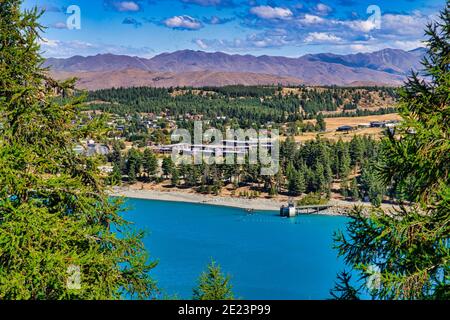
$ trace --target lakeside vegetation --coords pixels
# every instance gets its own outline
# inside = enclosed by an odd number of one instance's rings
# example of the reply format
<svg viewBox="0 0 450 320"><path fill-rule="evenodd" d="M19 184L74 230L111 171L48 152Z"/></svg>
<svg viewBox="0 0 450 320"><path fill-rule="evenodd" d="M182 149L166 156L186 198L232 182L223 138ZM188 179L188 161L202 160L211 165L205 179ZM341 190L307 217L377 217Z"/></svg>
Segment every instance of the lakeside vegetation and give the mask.
<svg viewBox="0 0 450 320"><path fill-rule="evenodd" d="M378 162L380 143L368 137L354 136L350 142L324 140L320 139L309 141L302 145L296 144L292 138L281 143L280 152L280 170L276 176L260 176L261 164L251 165L247 162L241 165L237 164L229 165L225 164L175 165L169 156L158 157L151 149L145 148L143 152L135 148L125 151L121 150L121 143L115 143L113 150L107 157L114 167L107 180L113 185L119 185L123 183L132 184L139 182L158 184L170 180L172 187L183 189L190 188L200 193L219 195L225 186L233 190L231 195L250 198L257 198L263 193L270 197L275 197L280 194L296 197L305 197L309 193L309 204L320 203L329 198L332 192L339 191L344 198L352 201L367 200L378 206L385 197L405 200L403 191L392 186L383 186L377 180L374 174L374 168ZM333 183L339 184L339 190L332 190ZM237 191L244 187L249 191L241 192Z"/></svg>

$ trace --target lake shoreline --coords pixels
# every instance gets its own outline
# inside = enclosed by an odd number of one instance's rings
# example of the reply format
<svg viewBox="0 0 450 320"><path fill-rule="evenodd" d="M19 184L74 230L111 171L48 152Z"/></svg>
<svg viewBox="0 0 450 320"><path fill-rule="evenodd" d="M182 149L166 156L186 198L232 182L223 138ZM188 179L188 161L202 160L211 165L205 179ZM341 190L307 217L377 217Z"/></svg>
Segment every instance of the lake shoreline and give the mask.
<svg viewBox="0 0 450 320"><path fill-rule="evenodd" d="M226 196L219 196L209 195L179 191L166 191L150 190L144 189L142 190L124 187L114 187L110 194L114 196L138 199L163 201L178 202L183 202L236 208L245 210L260 211L274 211L279 212L281 206L287 204L286 202L274 199L259 198L255 199L251 199ZM365 203L356 203L332 200L331 202L334 206L327 210L321 211L314 214L333 216L347 216L352 207L356 205L368 205Z"/></svg>

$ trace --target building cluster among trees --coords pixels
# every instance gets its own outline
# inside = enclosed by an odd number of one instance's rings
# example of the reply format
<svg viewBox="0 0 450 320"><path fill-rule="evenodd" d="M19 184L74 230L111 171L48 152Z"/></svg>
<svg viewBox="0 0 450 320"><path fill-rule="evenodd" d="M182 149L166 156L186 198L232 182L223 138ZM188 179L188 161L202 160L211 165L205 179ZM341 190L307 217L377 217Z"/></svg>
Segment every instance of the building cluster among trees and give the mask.
<svg viewBox="0 0 450 320"><path fill-rule="evenodd" d="M280 145L280 171L274 176L264 176L260 174L261 164L249 164L247 158L244 164L181 164L177 165L172 161L171 156L162 156L156 153L150 148L122 150L124 145L118 142L114 143L112 152L108 156L108 160L113 164L113 169L108 178L109 183L115 185L126 183L132 184L137 182L152 183L167 183L169 179L172 186L180 188L192 188L201 193L210 193L219 194L224 186L236 190L242 187L248 187L250 191L245 194L233 194L238 196L256 197L264 193L271 197L281 194L297 197L308 194L317 194L324 198L329 198L332 192L338 192L347 199L356 201L361 200L370 201L375 204L380 204L384 196L401 197L401 190L392 190L382 186L378 181L375 175L375 168L380 158L378 152L381 143L367 136L354 136L351 141L347 142L340 140L336 142L323 139L317 139L300 144L289 138Z"/></svg>

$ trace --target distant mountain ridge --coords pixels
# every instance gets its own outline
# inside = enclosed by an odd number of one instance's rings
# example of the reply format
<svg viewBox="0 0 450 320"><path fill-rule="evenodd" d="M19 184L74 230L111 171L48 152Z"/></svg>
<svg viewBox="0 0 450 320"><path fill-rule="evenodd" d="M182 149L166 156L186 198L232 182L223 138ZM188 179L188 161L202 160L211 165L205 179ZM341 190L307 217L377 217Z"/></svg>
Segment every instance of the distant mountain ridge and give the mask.
<svg viewBox="0 0 450 320"><path fill-rule="evenodd" d="M397 49L386 49L370 53L361 53L345 55L339 55L330 53L310 54L295 58L276 56L233 55L220 52L213 53L201 51L184 50L171 53L164 53L149 59L123 55L103 54L88 57L76 56L65 59L48 58L44 66L49 66L54 74L72 73L83 74L92 76L93 72L107 72L112 76L117 72L127 70L143 70L149 72L169 72L174 79L178 75L196 71L197 81L201 71L206 73L219 72L223 78L228 78L225 84L248 84L249 74L259 74L264 75L262 82L266 81L271 84L282 79L314 85L350 85L354 83L374 83L382 85L400 85L411 70L417 70L421 68L420 62L425 53L425 48L419 48L414 50L408 51ZM244 73L248 76L239 77L239 73ZM171 85L171 81L166 81L164 85ZM220 81L216 81L215 85L221 85ZM101 83L97 83L96 87L102 87ZM229 78L224 75L230 73ZM144 76L140 72L138 76ZM126 85L126 79L122 82Z"/></svg>
<svg viewBox="0 0 450 320"><path fill-rule="evenodd" d="M374 70L381 71L393 74L405 75L413 69L416 70L420 69L420 60L423 56L424 52L420 50L409 52L397 49L386 49L368 54L360 53L347 55L323 54L311 55L310 60L317 61L340 64L354 68L366 68Z"/></svg>
<svg viewBox="0 0 450 320"><path fill-rule="evenodd" d="M258 73L231 72L209 71L191 71L178 73L166 72L155 72L136 69L122 69L124 70L110 71L80 72L54 72L53 76L58 80L62 80L71 77L78 77L77 86L81 89L96 90L108 88L149 86L150 87L182 87L186 86L195 87L201 87L210 86L217 87L236 84L255 85L274 85L281 84L286 86L291 85L300 85L304 83L297 78L276 76Z"/></svg>

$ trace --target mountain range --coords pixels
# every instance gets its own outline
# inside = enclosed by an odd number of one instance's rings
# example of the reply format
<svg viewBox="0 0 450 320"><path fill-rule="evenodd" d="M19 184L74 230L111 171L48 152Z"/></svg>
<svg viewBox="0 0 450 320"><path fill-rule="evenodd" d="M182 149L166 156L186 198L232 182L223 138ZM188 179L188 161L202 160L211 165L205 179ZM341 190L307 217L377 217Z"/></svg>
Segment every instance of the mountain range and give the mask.
<svg viewBox="0 0 450 320"><path fill-rule="evenodd" d="M149 59L124 55L102 54L87 57L75 56L65 59L48 58L43 65L50 68L52 75L59 80L76 75L79 79L79 87L92 90L113 87L148 86L164 87L177 86L220 86L236 84L251 85L273 84L339 85L343 86L362 85L383 85L396 86L401 85L411 70L421 70L420 61L426 53L424 47L413 50L387 49L370 53L363 53L340 55L330 53L310 54L295 58L276 56L233 55L220 52L213 53L200 51L185 50L161 54Z"/></svg>

